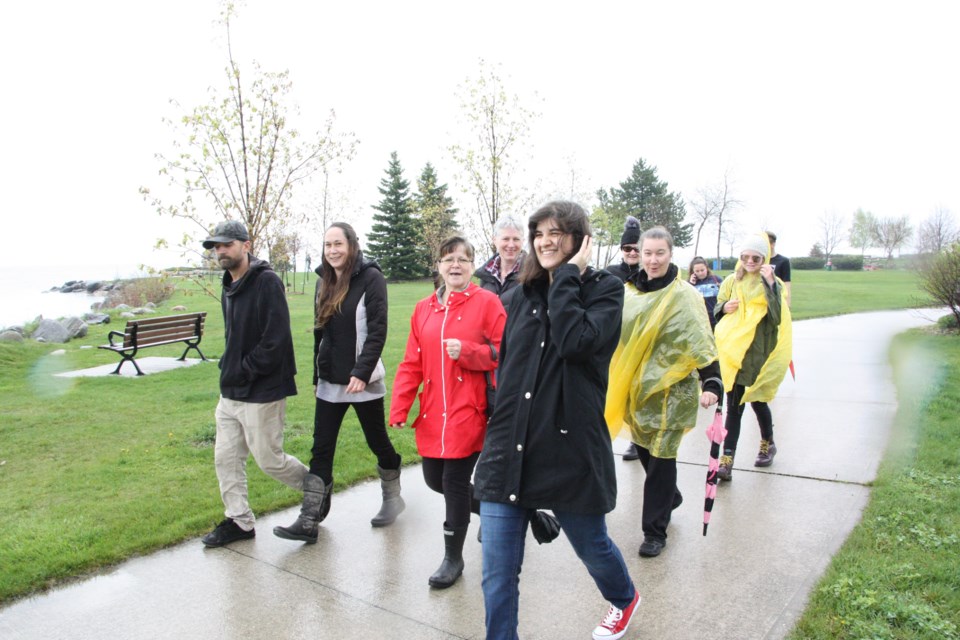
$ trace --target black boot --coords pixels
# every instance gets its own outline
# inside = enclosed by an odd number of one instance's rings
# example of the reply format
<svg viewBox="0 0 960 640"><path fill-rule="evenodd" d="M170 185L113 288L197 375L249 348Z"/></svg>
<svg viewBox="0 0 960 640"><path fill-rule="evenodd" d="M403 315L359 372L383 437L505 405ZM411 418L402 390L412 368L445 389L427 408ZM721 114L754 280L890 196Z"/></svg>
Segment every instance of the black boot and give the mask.
<svg viewBox="0 0 960 640"><path fill-rule="evenodd" d="M444 532L445 556L442 563L438 569L429 579L430 586L435 588L442 589L452 586L462 574L464 566L462 551L468 527L448 528L445 524Z"/></svg>
<svg viewBox="0 0 960 640"><path fill-rule="evenodd" d="M300 514L296 521L288 527L274 527L273 531L276 536L286 539L302 541L311 544L316 543L318 538L318 525L326 516L330 508L332 482L326 485L319 476L308 473L304 479L304 496Z"/></svg>

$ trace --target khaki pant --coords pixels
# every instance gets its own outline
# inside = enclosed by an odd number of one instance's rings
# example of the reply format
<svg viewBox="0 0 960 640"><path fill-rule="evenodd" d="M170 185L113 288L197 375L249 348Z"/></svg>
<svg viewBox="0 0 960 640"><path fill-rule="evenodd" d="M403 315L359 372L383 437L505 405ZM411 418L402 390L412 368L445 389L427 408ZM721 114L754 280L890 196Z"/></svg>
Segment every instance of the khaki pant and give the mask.
<svg viewBox="0 0 960 640"><path fill-rule="evenodd" d="M242 529L249 530L254 527L255 517L249 505L246 474L246 461L251 453L260 468L268 475L295 489L302 491L304 477L308 471L307 467L294 457L283 452L283 435L286 399L268 403L251 403L235 401L221 397L216 410L216 422L215 465L226 517L233 519Z"/></svg>

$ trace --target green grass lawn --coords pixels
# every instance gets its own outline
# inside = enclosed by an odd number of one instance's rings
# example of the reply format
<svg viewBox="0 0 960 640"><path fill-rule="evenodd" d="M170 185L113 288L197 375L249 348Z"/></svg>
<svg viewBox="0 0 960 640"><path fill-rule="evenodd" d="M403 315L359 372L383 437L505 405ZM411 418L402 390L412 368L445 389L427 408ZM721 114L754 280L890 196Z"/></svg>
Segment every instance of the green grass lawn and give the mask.
<svg viewBox="0 0 960 640"><path fill-rule="evenodd" d="M960 431L957 427L960 413L960 336L936 336L913 333L899 336L891 349L900 401L893 434L860 524L856 527L814 591L804 615L791 635L791 639L960 639ZM937 372L938 383L924 390L917 385L931 369Z"/></svg>
<svg viewBox="0 0 960 640"><path fill-rule="evenodd" d="M90 347L106 343L107 332L116 325L91 327L88 337L64 345L0 343L0 579L0 602L24 595L139 554L200 536L223 516L213 464L214 410L218 396L218 370L212 362L148 377L55 378L52 373L117 362L117 355ZM880 270L876 272L796 272L793 304L796 318L922 305L913 273ZM286 449L302 460L309 461L312 438L312 279L303 294L291 293L289 300L298 368L299 395L288 400ZM388 341L384 352L388 389L404 348L414 303L432 291L430 282L389 284L390 312ZM367 449L353 412L349 412L340 436L334 470L337 490L375 474L375 459ZM190 311L209 311L201 348L208 357L217 358L223 349L223 325L219 302L185 285L158 310L161 314L182 303ZM301 495L265 476L251 460L248 470L252 508L260 514L298 504ZM405 462L417 461L412 430L389 431ZM149 349L143 356L179 356L183 349L175 346ZM50 354L64 346L65 355Z"/></svg>

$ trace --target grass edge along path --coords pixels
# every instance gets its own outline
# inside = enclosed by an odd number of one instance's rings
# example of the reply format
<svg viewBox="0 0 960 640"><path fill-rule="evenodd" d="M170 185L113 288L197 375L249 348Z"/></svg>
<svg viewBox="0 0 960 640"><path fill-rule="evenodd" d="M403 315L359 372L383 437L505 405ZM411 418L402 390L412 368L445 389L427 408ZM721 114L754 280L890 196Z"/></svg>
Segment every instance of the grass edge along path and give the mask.
<svg viewBox="0 0 960 640"><path fill-rule="evenodd" d="M960 427L960 336L932 334L914 331L895 337L890 350L897 388L898 408L889 444L861 519L811 594L803 615L790 635L791 640L814 638L861 639L960 639Z"/></svg>

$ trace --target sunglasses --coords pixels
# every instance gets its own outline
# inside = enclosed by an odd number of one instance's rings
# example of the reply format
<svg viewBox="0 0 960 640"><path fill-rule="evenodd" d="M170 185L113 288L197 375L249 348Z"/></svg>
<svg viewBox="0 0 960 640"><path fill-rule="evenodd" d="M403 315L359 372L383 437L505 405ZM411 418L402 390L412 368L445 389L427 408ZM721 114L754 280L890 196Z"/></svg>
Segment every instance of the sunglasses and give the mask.
<svg viewBox="0 0 960 640"><path fill-rule="evenodd" d="M764 260L764 256L754 255L740 255L740 261L746 263L762 263Z"/></svg>
<svg viewBox="0 0 960 640"><path fill-rule="evenodd" d="M640 251L638 246L634 245L628 246L622 246L621 249L622 253L639 253Z"/></svg>

